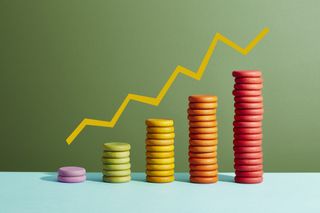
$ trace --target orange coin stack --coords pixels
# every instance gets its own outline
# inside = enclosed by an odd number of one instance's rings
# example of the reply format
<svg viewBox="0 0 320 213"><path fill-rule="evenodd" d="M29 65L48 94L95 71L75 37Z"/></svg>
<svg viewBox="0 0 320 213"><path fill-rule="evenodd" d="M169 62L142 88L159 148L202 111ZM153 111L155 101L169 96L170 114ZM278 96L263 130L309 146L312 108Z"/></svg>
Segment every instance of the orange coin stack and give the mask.
<svg viewBox="0 0 320 213"><path fill-rule="evenodd" d="M217 147L218 141L218 133L216 117L217 105L217 96L209 95L193 95L189 97L189 107L188 111L189 129L189 158L190 178L190 182L197 183L214 183L218 181Z"/></svg>
<svg viewBox="0 0 320 213"><path fill-rule="evenodd" d="M234 154L235 182L248 184L261 183L263 180L263 164L262 141L263 136L262 133L262 123L264 110L263 109L263 99L262 95L263 81L261 71L233 71L232 75L235 77L235 83L233 92L235 103L234 129L233 127L234 135L234 139L233 144Z"/></svg>

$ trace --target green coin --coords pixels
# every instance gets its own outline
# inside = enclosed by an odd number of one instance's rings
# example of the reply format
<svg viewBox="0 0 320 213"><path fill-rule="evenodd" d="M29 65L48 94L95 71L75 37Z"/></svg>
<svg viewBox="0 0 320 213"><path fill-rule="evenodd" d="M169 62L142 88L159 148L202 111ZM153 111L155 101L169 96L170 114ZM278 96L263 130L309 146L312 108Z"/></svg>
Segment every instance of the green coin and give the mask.
<svg viewBox="0 0 320 213"><path fill-rule="evenodd" d="M130 158L128 157L126 158L102 158L102 162L105 164L121 164L130 163Z"/></svg>
<svg viewBox="0 0 320 213"><path fill-rule="evenodd" d="M102 172L104 176L111 177L119 177L126 176L130 176L131 172L131 170L129 169L125 170L113 171L109 171L103 170Z"/></svg>
<svg viewBox="0 0 320 213"><path fill-rule="evenodd" d="M108 143L104 143L104 145L103 146L105 151L126 151L130 150L131 147L130 144L126 143L118 142L110 142Z"/></svg>
<svg viewBox="0 0 320 213"><path fill-rule="evenodd" d="M131 168L131 164L129 163L125 163L127 164L103 164L103 169L109 171L113 171L126 170Z"/></svg>
<svg viewBox="0 0 320 213"><path fill-rule="evenodd" d="M128 157L130 156L130 152L128 151L119 151L115 152L105 151L103 153L103 157L108 158L123 158Z"/></svg>
<svg viewBox="0 0 320 213"><path fill-rule="evenodd" d="M115 177L111 177L103 176L103 180L104 182L115 183L120 183L129 182L131 180L131 176L129 175L130 176Z"/></svg>

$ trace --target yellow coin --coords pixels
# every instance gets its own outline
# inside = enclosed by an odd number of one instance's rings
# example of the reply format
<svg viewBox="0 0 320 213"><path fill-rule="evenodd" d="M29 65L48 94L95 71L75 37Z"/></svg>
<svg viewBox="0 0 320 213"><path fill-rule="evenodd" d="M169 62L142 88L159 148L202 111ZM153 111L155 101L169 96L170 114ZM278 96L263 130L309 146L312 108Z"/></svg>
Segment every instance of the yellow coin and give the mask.
<svg viewBox="0 0 320 213"><path fill-rule="evenodd" d="M163 158L174 157L174 153L173 151L169 152L148 152L147 150L146 155L147 157L152 158Z"/></svg>
<svg viewBox="0 0 320 213"><path fill-rule="evenodd" d="M167 146L146 146L146 150L152 152L169 152L174 150L174 145L169 145Z"/></svg>
<svg viewBox="0 0 320 213"><path fill-rule="evenodd" d="M148 182L159 183L166 183L174 181L174 176L161 177L157 177L147 176L147 178L146 178Z"/></svg>
<svg viewBox="0 0 320 213"><path fill-rule="evenodd" d="M103 144L104 150L105 151L126 151L130 150L131 147L130 144L126 143L118 142L108 142L110 143L105 143Z"/></svg>
<svg viewBox="0 0 320 213"><path fill-rule="evenodd" d="M115 171L122 170L126 170L131 168L131 164L129 163L125 163L127 164L103 164L103 169L109 171Z"/></svg>
<svg viewBox="0 0 320 213"><path fill-rule="evenodd" d="M174 131L174 127L172 126L170 127L148 127L147 130L148 133L173 133Z"/></svg>
<svg viewBox="0 0 320 213"><path fill-rule="evenodd" d="M147 158L147 163L150 164L170 164L174 163L175 159L174 161L174 157L170 157L172 158L158 158L160 159L152 158Z"/></svg>
<svg viewBox="0 0 320 213"><path fill-rule="evenodd" d="M173 163L171 164L147 164L146 166L148 171L149 170L170 170L175 168L175 164Z"/></svg>
<svg viewBox="0 0 320 213"><path fill-rule="evenodd" d="M124 151L112 152L104 151L103 153L103 157L108 158L125 158L130 156L130 152L128 151Z"/></svg>
<svg viewBox="0 0 320 213"><path fill-rule="evenodd" d="M175 133L161 133L159 134L147 133L147 138L150 139L174 139L175 135Z"/></svg>
<svg viewBox="0 0 320 213"><path fill-rule="evenodd" d="M174 123L173 120L167 119L147 119L145 123L146 123L146 125L150 127L151 126L160 127L164 127L173 126Z"/></svg>
<svg viewBox="0 0 320 213"><path fill-rule="evenodd" d="M152 145L158 146L162 146L173 145L174 143L174 139L161 139L163 140L159 139L161 140L155 139L146 139L146 144L149 145L154 146Z"/></svg>
<svg viewBox="0 0 320 213"><path fill-rule="evenodd" d="M124 158L102 158L102 162L105 164L123 164L128 163L130 162L130 158L128 157Z"/></svg>
<svg viewBox="0 0 320 213"><path fill-rule="evenodd" d="M170 176L174 175L174 170L166 170L160 171L150 170L152 171L147 170L146 172L148 176L152 176L163 177Z"/></svg>

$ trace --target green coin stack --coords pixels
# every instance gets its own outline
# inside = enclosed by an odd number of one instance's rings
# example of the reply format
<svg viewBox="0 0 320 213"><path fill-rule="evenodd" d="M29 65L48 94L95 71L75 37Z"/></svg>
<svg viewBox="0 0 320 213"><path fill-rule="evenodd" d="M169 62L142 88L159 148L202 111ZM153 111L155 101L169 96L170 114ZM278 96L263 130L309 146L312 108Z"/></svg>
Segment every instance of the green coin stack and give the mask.
<svg viewBox="0 0 320 213"><path fill-rule="evenodd" d="M102 158L103 168L102 172L103 174L103 180L104 182L115 183L120 183L129 182L131 179L131 175L130 152L130 148L131 148L130 144L126 143L116 142L108 142L110 143L105 143L103 146L104 149Z"/></svg>

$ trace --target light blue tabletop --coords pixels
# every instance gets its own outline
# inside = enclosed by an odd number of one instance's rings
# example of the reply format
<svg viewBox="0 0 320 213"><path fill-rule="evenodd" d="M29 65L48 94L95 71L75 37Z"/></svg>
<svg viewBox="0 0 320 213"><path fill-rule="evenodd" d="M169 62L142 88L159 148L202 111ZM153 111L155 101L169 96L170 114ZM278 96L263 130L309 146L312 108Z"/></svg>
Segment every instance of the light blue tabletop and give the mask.
<svg viewBox="0 0 320 213"><path fill-rule="evenodd" d="M126 212L141 213L145 212L152 213L167 213L172 212L183 213L216 212L214 213L237 212L261 212L272 213L279 212L283 213L290 212L309 213L320 212L320 173L268 173L264 175L264 182L260 184L249 185L233 183L233 173L224 173L219 175L220 181L215 184L197 184L189 183L187 173L176 173L176 182L165 184L156 184L145 182L145 175L141 173L134 173L132 182L121 184L113 184L101 182L101 173L91 173L87 174L88 179L85 183L69 184L57 182L55 173L32 173L0 172L0 213L18 212L43 213L63 213L67 212L74 213L84 212L89 213L101 212L108 213Z"/></svg>

